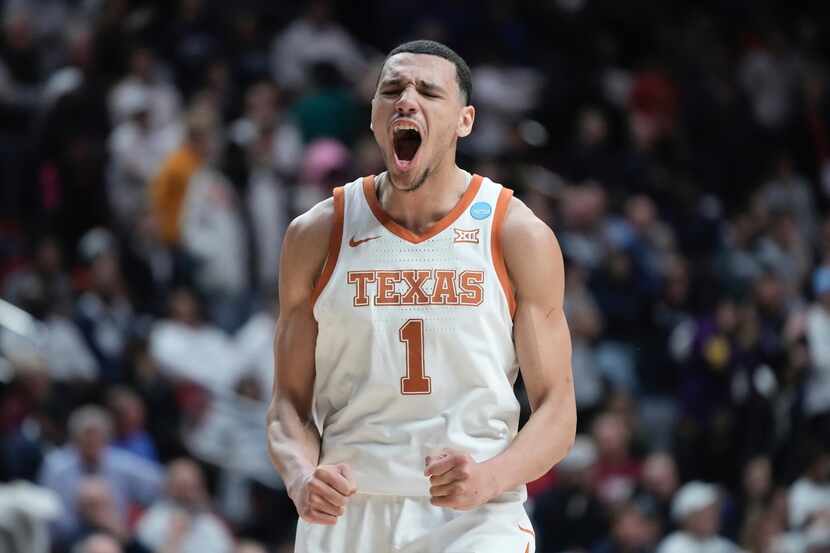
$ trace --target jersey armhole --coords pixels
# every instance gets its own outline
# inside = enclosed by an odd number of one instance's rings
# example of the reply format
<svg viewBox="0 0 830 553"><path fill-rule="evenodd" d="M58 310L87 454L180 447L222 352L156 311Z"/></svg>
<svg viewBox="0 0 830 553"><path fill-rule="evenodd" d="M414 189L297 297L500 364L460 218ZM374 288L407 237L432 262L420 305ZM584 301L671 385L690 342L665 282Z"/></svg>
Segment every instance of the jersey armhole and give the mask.
<svg viewBox="0 0 830 553"><path fill-rule="evenodd" d="M491 253L494 266L496 272L508 305L509 314L512 319L515 315L516 307L516 301L513 288L511 283L504 259L500 237L501 228L511 199L513 195L513 191L507 188L502 188L499 194L496 204L491 232Z"/></svg>
<svg viewBox="0 0 830 553"><path fill-rule="evenodd" d="M328 250L323 269L316 283L311 296L311 306L313 308L334 271L339 255L342 240L344 221L344 192L343 187L338 187L333 190L334 218L329 240Z"/></svg>

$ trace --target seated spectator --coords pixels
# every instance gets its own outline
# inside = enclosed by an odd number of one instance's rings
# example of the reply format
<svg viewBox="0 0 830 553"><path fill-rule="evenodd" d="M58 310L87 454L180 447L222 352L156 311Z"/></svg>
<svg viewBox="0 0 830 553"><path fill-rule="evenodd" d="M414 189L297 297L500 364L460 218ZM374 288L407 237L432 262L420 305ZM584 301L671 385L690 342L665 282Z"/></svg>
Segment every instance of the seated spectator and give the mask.
<svg viewBox="0 0 830 553"><path fill-rule="evenodd" d="M641 499L647 499L654 503L657 510L660 524L663 530L671 529L671 501L680 484L677 465L674 459L670 454L663 452L651 453L644 461L641 474L640 490L637 496Z"/></svg>
<svg viewBox="0 0 830 553"><path fill-rule="evenodd" d="M96 475L108 483L114 497L116 510L121 522L126 524L132 508L142 505L149 505L160 493L162 476L158 466L128 452L110 447L109 444L112 432L112 423L110 415L99 407L87 405L73 412L68 423L69 432L71 441L69 445L51 452L45 458L39 479L41 484L57 492L66 510L66 514L59 522L55 530L58 537L65 537L78 529L79 522L77 509L79 488L83 480Z"/></svg>
<svg viewBox="0 0 830 553"><path fill-rule="evenodd" d="M631 455L631 431L621 416L611 413L605 413L598 416L593 425L592 431L598 454L596 474L596 489L598 497L606 503L611 504L629 499L633 493L640 475L640 463Z"/></svg>
<svg viewBox="0 0 830 553"><path fill-rule="evenodd" d="M114 237L109 231L103 228L96 228L86 233L80 243L79 248L82 257L89 265L89 287L79 298L76 305L76 321L88 345L97 359L100 369L100 377L105 381L118 380L122 375L122 356L129 336L133 329L134 317L133 307L129 300L124 277L119 264L119 257Z"/></svg>
<svg viewBox="0 0 830 553"><path fill-rule="evenodd" d="M810 306L807 316L806 332L812 369L806 386L805 411L808 417L830 416L830 265L825 265L816 270L813 276L813 289L817 300Z"/></svg>
<svg viewBox="0 0 830 553"><path fill-rule="evenodd" d="M79 525L75 536L70 538L70 543L75 542L77 546L93 536L102 534L115 539L125 553L149 553L133 537L127 525L119 516L112 490L106 481L100 478L92 477L82 481L79 487L77 499L77 506Z"/></svg>
<svg viewBox="0 0 830 553"><path fill-rule="evenodd" d="M166 462L185 453L181 442L181 411L177 402L175 384L162 373L157 361L149 354L147 341L141 340L132 344L128 356L128 384L138 393L146 407L147 419L147 429L153 438L161 460Z"/></svg>
<svg viewBox="0 0 830 553"><path fill-rule="evenodd" d="M737 553L741 551L734 543L718 535L720 527L720 516L719 493L715 486L698 481L693 481L683 486L678 492L672 503L672 515L679 529L668 536L658 546L657 553Z"/></svg>
<svg viewBox="0 0 830 553"><path fill-rule="evenodd" d="M152 551L157 551L174 545L177 552L184 553L231 553L233 549L232 535L217 516L211 512L210 500L200 467L192 461L180 458L169 465L167 476L166 497L156 502L139 520L136 530L136 535L139 542Z"/></svg>
<svg viewBox="0 0 830 553"><path fill-rule="evenodd" d="M634 501L622 505L615 513L612 518L611 529L609 539L591 549L591 553L643 553L654 550L661 534L661 525L657 514L646 501Z"/></svg>
<svg viewBox="0 0 830 553"><path fill-rule="evenodd" d="M580 435L576 439L573 447L567 456L557 465L558 477L557 485L550 491L540 496L533 510L534 527L537 531L537 552L551 553L576 549L588 549L607 532L607 513L604 506L594 493L594 478L597 460L597 450L590 436Z"/></svg>
<svg viewBox="0 0 830 553"><path fill-rule="evenodd" d="M800 529L808 523L812 517L825 513L830 512L830 452L820 444L810 443L805 446L807 461L805 470L801 477L795 481L791 487L788 499L789 511L789 524L794 529Z"/></svg>
<svg viewBox="0 0 830 553"><path fill-rule="evenodd" d="M127 387L117 387L109 393L109 408L114 413L116 420L115 440L113 442L113 446L130 452L153 462L158 462L158 456L153 439L145 428L145 407L140 397Z"/></svg>
<svg viewBox="0 0 830 553"><path fill-rule="evenodd" d="M725 520L724 529L724 534L730 538L745 544L750 540L750 529L763 525L762 521L765 517L769 501L773 493L772 466L770 459L764 456L758 456L751 459L743 466L742 493L738 497L733 513Z"/></svg>

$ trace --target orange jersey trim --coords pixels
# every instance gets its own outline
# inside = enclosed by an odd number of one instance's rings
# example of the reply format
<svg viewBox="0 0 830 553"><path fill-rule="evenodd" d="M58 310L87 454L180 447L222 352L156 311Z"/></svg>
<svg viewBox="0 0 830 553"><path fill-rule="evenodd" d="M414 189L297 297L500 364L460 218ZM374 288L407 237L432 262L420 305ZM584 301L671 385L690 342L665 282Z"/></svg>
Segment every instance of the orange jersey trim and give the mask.
<svg viewBox="0 0 830 553"><path fill-rule="evenodd" d="M493 263L499 280L507 300L509 311L511 318L515 317L516 305L516 301L513 289L505 263L501 244L500 233L502 225L504 219L511 199L513 195L513 191L504 187L500 193L496 205L492 227L491 246Z"/></svg>
<svg viewBox="0 0 830 553"><path fill-rule="evenodd" d="M344 222L344 192L343 187L338 187L333 190L334 218L329 243L327 257L322 271L312 292L311 299L312 308L330 279L334 271L338 259L342 241Z"/></svg>
<svg viewBox="0 0 830 553"><path fill-rule="evenodd" d="M400 238L414 244L423 242L435 236L447 228L460 217L470 204L477 194L481 186L483 178L478 175L473 175L472 179L465 192L453 209L437 222L430 226L428 230L420 234L414 232L402 226L393 220L383 209L377 197L374 181L375 176L371 175L363 178L363 191L368 204L376 219L388 230Z"/></svg>
<svg viewBox="0 0 830 553"><path fill-rule="evenodd" d="M521 526L522 525L517 524L519 530L530 535L535 537L535 533L532 529L528 529Z"/></svg>

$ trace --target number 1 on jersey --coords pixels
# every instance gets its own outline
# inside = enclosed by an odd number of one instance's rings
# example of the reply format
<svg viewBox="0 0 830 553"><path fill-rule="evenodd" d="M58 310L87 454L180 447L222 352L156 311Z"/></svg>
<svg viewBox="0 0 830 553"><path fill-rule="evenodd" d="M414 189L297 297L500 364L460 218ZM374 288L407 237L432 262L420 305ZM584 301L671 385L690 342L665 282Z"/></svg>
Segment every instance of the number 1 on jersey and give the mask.
<svg viewBox="0 0 830 553"><path fill-rule="evenodd" d="M406 376L401 378L401 393L405 395L422 394L431 394L431 378L424 375L424 358L423 351L424 347L423 326L423 319L408 319L399 330L399 338L406 346Z"/></svg>

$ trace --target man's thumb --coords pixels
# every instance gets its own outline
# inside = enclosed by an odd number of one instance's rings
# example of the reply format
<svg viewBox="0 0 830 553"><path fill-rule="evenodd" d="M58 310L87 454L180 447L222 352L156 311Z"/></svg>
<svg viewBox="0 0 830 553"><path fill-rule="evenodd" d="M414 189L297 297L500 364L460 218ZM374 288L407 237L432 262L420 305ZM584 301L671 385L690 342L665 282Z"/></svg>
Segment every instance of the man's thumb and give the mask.
<svg viewBox="0 0 830 553"><path fill-rule="evenodd" d="M348 464L341 463L337 465L338 470L343 477L351 484L352 489L351 494L354 494L356 491L356 485L351 468Z"/></svg>

